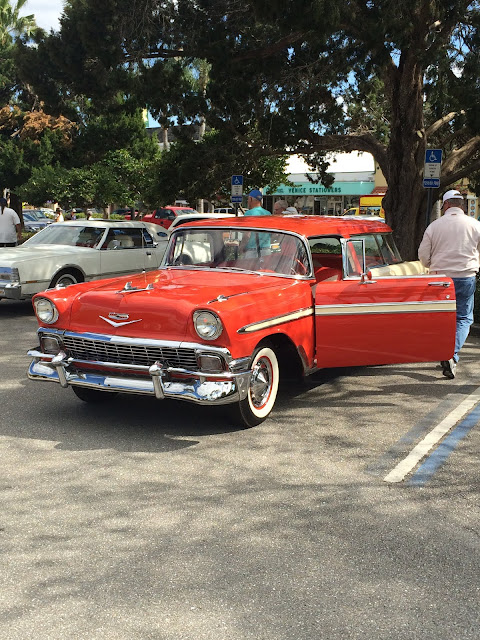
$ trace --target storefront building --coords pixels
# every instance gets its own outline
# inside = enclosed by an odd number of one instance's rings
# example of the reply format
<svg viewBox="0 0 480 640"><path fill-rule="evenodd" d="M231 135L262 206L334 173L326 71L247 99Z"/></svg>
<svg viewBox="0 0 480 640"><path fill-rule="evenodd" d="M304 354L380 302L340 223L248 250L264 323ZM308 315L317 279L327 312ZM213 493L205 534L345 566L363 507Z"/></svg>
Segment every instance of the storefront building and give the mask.
<svg viewBox="0 0 480 640"><path fill-rule="evenodd" d="M321 184L308 181L305 174L293 174L288 177L292 185L282 184L272 191L267 187L264 191L264 207L272 211L274 202L278 200L286 200L289 206L295 206L299 213L321 215L341 215L345 210L358 205L360 196L370 194L375 187L374 172L360 172L356 173L335 173L333 185L326 187Z"/></svg>

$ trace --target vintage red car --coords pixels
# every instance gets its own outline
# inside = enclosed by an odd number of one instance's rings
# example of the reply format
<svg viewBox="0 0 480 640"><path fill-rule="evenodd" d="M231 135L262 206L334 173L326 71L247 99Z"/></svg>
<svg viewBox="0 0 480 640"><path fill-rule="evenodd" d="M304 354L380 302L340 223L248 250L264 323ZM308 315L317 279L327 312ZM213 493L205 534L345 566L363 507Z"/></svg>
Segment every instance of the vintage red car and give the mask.
<svg viewBox="0 0 480 640"><path fill-rule="evenodd" d="M28 354L34 357L29 370L30 379L56 382L71 389L84 401L101 401L118 392L185 400L199 404L229 404L244 425L257 425L269 415L275 403L280 377L294 374L307 375L321 368L447 360L453 355L455 330L455 299L453 282L445 276L422 273L418 263L402 262L393 241L391 230L384 222L323 217L268 217L264 216L200 221L179 227L172 234L160 269L152 272L52 289L34 296L34 307L39 323L39 346Z"/></svg>

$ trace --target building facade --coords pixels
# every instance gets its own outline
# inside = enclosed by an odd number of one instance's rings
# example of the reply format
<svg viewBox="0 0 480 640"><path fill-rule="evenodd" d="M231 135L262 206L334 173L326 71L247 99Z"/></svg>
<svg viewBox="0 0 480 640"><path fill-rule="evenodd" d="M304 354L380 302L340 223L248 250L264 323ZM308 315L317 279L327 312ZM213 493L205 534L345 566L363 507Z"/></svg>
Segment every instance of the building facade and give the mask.
<svg viewBox="0 0 480 640"><path fill-rule="evenodd" d="M293 185L282 184L272 191L268 187L264 189L264 207L272 211L274 202L280 199L288 201L289 206L295 206L299 213L319 215L340 215L347 209L358 206L360 196L370 194L375 186L375 172L356 172L334 173L334 182L330 187L326 187L320 183L310 182L304 174L289 174L289 180ZM309 174L315 179L315 174Z"/></svg>

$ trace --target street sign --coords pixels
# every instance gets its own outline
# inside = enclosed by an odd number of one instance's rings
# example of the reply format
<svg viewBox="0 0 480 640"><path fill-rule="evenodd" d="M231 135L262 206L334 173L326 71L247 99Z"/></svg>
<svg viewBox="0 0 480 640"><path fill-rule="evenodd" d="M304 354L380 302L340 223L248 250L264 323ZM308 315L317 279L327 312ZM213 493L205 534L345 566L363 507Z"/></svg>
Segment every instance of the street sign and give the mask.
<svg viewBox="0 0 480 640"><path fill-rule="evenodd" d="M241 203L243 198L243 175L233 175L231 179L231 203Z"/></svg>
<svg viewBox="0 0 480 640"><path fill-rule="evenodd" d="M424 175L423 184L424 188L438 188L440 185L441 165L442 159L442 149L427 149L425 153Z"/></svg>

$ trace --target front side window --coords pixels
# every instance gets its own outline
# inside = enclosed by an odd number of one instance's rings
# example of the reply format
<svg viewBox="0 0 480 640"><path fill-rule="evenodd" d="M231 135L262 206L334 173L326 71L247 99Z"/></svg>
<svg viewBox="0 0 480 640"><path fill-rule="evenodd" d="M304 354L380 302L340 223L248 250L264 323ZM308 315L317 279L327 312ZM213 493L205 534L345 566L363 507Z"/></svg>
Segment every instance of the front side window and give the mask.
<svg viewBox="0 0 480 640"><path fill-rule="evenodd" d="M112 250L113 249L129 249L142 248L143 244L143 229L137 228L117 227L119 228L110 228L106 238L102 246L102 249Z"/></svg>
<svg viewBox="0 0 480 640"><path fill-rule="evenodd" d="M392 234L387 234L368 234L353 236L353 239L363 239L365 244L366 268L396 264L402 261L393 239Z"/></svg>
<svg viewBox="0 0 480 640"><path fill-rule="evenodd" d="M220 228L212 229L184 229L180 227L172 236L164 260L164 266L179 266L202 267L241 271L255 271L293 276L303 276L310 275L310 266L307 248L300 238L287 233L252 230Z"/></svg>

